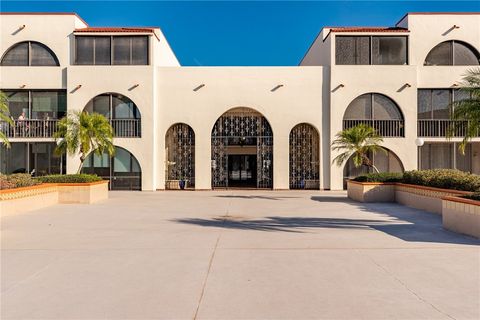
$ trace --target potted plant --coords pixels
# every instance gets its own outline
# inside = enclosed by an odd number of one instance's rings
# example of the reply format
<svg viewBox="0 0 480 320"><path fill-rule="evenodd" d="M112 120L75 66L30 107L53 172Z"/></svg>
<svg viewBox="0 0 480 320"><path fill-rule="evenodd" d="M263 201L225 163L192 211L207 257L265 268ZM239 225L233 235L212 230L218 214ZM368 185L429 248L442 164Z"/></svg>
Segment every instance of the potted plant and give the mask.
<svg viewBox="0 0 480 320"><path fill-rule="evenodd" d="M180 176L179 179L179 188L182 190L184 190L186 186L186 181L183 176Z"/></svg>

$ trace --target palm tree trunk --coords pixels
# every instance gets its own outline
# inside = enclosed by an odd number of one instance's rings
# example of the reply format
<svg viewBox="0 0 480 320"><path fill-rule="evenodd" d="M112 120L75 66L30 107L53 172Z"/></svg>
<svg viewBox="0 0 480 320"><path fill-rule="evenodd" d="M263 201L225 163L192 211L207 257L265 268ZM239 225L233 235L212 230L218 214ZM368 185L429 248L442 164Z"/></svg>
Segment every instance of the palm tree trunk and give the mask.
<svg viewBox="0 0 480 320"><path fill-rule="evenodd" d="M375 170L376 173L380 173L378 169L377 167L376 169L376 166L372 164L371 163L371 167Z"/></svg>
<svg viewBox="0 0 480 320"><path fill-rule="evenodd" d="M79 167L77 171L77 174L80 174L81 172L81 170L83 166L83 164L85 160L85 156L82 154L80 157L80 163Z"/></svg>

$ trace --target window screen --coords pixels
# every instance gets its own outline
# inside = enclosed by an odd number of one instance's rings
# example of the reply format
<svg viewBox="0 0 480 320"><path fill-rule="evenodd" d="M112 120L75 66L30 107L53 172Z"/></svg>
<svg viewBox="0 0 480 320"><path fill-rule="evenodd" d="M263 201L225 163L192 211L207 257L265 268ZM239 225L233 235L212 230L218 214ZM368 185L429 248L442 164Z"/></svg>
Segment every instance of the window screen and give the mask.
<svg viewBox="0 0 480 320"><path fill-rule="evenodd" d="M372 64L377 65L402 65L407 64L407 37L372 37Z"/></svg>
<svg viewBox="0 0 480 320"><path fill-rule="evenodd" d="M364 94L356 98L350 103L345 112L343 120L402 120L403 118L401 111L393 100L381 94L371 93Z"/></svg>
<svg viewBox="0 0 480 320"><path fill-rule="evenodd" d="M113 40L113 58L114 56L113 64L118 65L126 65L130 64L131 50L131 37L114 37Z"/></svg>
<svg viewBox="0 0 480 320"><path fill-rule="evenodd" d="M29 66L29 46L28 42L24 42L15 45L6 52L2 60L1 64L4 66Z"/></svg>
<svg viewBox="0 0 480 320"><path fill-rule="evenodd" d="M132 37L132 60L131 64L134 65L148 65L148 37L144 36L140 37Z"/></svg>
<svg viewBox="0 0 480 320"><path fill-rule="evenodd" d="M66 96L65 92L49 91L31 91L31 98L32 99L31 106L31 115L32 119L53 119L60 118L64 116L66 111Z"/></svg>
<svg viewBox="0 0 480 320"><path fill-rule="evenodd" d="M477 50L468 44L460 41L456 41L452 40L441 43L434 47L428 54L425 60L424 65L432 66L439 65L479 65L480 55Z"/></svg>
<svg viewBox="0 0 480 320"><path fill-rule="evenodd" d="M475 49L465 43L455 41L453 45L454 59L454 65L467 65L465 66L474 65L479 65L479 56Z"/></svg>
<svg viewBox="0 0 480 320"><path fill-rule="evenodd" d="M93 65L94 63L94 37L85 37L81 36L83 37L76 37L76 64L83 65Z"/></svg>
<svg viewBox="0 0 480 320"><path fill-rule="evenodd" d="M58 64L57 60L51 51L45 46L39 43L32 42L30 45L31 47L31 65L34 66L57 66Z"/></svg>
<svg viewBox="0 0 480 320"><path fill-rule="evenodd" d="M354 37L336 36L336 64L341 65L368 65L370 62L370 37Z"/></svg>
<svg viewBox="0 0 480 320"><path fill-rule="evenodd" d="M4 91L7 97L10 114L16 121L23 111L28 118L29 116L29 91Z"/></svg>
<svg viewBox="0 0 480 320"><path fill-rule="evenodd" d="M98 65L110 65L111 63L111 38L109 37L95 37L95 64Z"/></svg>
<svg viewBox="0 0 480 320"><path fill-rule="evenodd" d="M59 66L58 60L53 52L49 48L42 44L38 42L29 41L25 41L17 44L8 49L2 58L1 65L6 66Z"/></svg>

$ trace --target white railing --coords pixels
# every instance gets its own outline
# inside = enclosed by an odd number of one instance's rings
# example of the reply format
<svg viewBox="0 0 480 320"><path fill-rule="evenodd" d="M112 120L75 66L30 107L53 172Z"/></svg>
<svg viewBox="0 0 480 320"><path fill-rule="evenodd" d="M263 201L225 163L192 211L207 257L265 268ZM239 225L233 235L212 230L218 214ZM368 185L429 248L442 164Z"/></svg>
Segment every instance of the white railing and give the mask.
<svg viewBox="0 0 480 320"><path fill-rule="evenodd" d="M386 137L404 137L405 135L404 120L375 120L361 119L359 120L343 120L343 129L348 129L356 126L360 124L365 124L370 126L376 129L381 136Z"/></svg>

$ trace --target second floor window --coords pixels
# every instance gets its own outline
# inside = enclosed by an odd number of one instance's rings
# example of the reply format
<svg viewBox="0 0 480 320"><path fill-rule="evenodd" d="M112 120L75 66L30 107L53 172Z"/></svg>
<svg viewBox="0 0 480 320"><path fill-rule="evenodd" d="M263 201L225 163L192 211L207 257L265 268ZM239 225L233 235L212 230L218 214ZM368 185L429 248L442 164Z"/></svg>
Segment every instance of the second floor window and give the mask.
<svg viewBox="0 0 480 320"><path fill-rule="evenodd" d="M148 36L75 36L75 64L80 65L149 65L148 44Z"/></svg>
<svg viewBox="0 0 480 320"><path fill-rule="evenodd" d="M436 119L440 120L442 119L446 120L450 118L451 104L455 101L459 101L468 98L468 94L458 89L418 89L418 119Z"/></svg>
<svg viewBox="0 0 480 320"><path fill-rule="evenodd" d="M2 66L59 66L59 62L56 56L53 51L43 44L38 42L32 41L25 41L16 44L9 48L2 58L1 63Z"/></svg>
<svg viewBox="0 0 480 320"><path fill-rule="evenodd" d="M407 55L407 36L336 36L336 49L335 56L337 65L404 65L408 64Z"/></svg>
<svg viewBox="0 0 480 320"><path fill-rule="evenodd" d="M18 120L20 116L26 119L40 120L57 119L62 118L66 112L66 91L50 90L4 90L7 97L10 114L14 120Z"/></svg>

